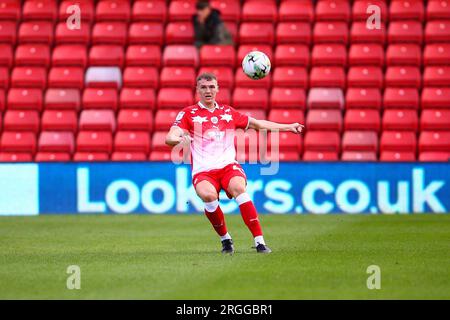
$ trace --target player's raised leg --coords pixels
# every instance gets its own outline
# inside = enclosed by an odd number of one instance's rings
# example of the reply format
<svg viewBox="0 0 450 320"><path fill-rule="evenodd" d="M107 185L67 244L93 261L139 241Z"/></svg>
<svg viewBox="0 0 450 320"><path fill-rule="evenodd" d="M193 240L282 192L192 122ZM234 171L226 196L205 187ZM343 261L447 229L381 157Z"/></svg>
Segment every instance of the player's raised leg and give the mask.
<svg viewBox="0 0 450 320"><path fill-rule="evenodd" d="M196 192L199 197L203 200L205 207L205 214L211 223L213 227L219 236L222 242L222 253L234 253L234 248L233 244L232 239L229 233L228 233L223 213L219 205L218 194L216 189L211 182L205 180L201 180L195 187Z"/></svg>
<svg viewBox="0 0 450 320"><path fill-rule="evenodd" d="M257 211L246 190L246 180L241 176L235 176L230 179L227 190L230 195L235 199L239 206L241 213L242 218L254 237L255 245L256 249L258 253L270 253L271 250L265 243L261 226L258 217Z"/></svg>

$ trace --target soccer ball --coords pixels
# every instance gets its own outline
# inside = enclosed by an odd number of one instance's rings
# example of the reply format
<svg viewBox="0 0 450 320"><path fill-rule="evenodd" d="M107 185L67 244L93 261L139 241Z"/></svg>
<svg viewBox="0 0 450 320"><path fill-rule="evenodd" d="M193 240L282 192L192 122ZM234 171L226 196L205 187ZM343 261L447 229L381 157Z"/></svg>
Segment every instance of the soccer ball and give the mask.
<svg viewBox="0 0 450 320"><path fill-rule="evenodd" d="M254 80L258 80L263 78L269 74L271 67L271 63L267 55L260 51L252 51L247 54L244 58L242 62L242 67L245 74L250 78Z"/></svg>

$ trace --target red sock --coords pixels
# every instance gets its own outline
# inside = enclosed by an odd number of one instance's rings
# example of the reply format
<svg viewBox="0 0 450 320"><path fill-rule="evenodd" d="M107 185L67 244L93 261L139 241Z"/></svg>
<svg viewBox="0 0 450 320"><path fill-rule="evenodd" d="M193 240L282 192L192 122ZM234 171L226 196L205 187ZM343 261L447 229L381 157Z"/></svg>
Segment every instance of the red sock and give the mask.
<svg viewBox="0 0 450 320"><path fill-rule="evenodd" d="M255 207L252 201L248 201L243 203L239 206L241 213L242 218L254 237L263 235L261 226L260 225L257 212Z"/></svg>
<svg viewBox="0 0 450 320"><path fill-rule="evenodd" d="M227 232L227 230L225 222L224 215L219 205L216 210L213 212L208 212L205 208L205 213L207 217L211 223L213 227L218 234L220 236L224 236Z"/></svg>

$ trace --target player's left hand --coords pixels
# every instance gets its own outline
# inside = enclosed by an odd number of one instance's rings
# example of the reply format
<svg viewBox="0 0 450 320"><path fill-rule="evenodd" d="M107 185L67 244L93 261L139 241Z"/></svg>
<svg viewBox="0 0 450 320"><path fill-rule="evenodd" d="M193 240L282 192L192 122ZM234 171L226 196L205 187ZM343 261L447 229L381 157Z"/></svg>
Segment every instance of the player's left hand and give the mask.
<svg viewBox="0 0 450 320"><path fill-rule="evenodd" d="M289 131L294 133L298 134L302 132L304 128L304 125L298 123L294 123L290 125Z"/></svg>

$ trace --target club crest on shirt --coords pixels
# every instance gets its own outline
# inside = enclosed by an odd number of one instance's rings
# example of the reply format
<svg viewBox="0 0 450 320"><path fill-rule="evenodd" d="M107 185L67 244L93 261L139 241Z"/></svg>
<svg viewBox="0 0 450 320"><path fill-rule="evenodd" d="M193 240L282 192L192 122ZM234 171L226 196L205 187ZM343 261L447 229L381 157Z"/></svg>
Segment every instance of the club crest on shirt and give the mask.
<svg viewBox="0 0 450 320"><path fill-rule="evenodd" d="M176 121L180 121L183 117L185 113L186 112L181 111L183 112L179 112L176 118Z"/></svg>
<svg viewBox="0 0 450 320"><path fill-rule="evenodd" d="M214 116L214 117L211 118L211 122L214 124L217 124L218 122L218 118Z"/></svg>

